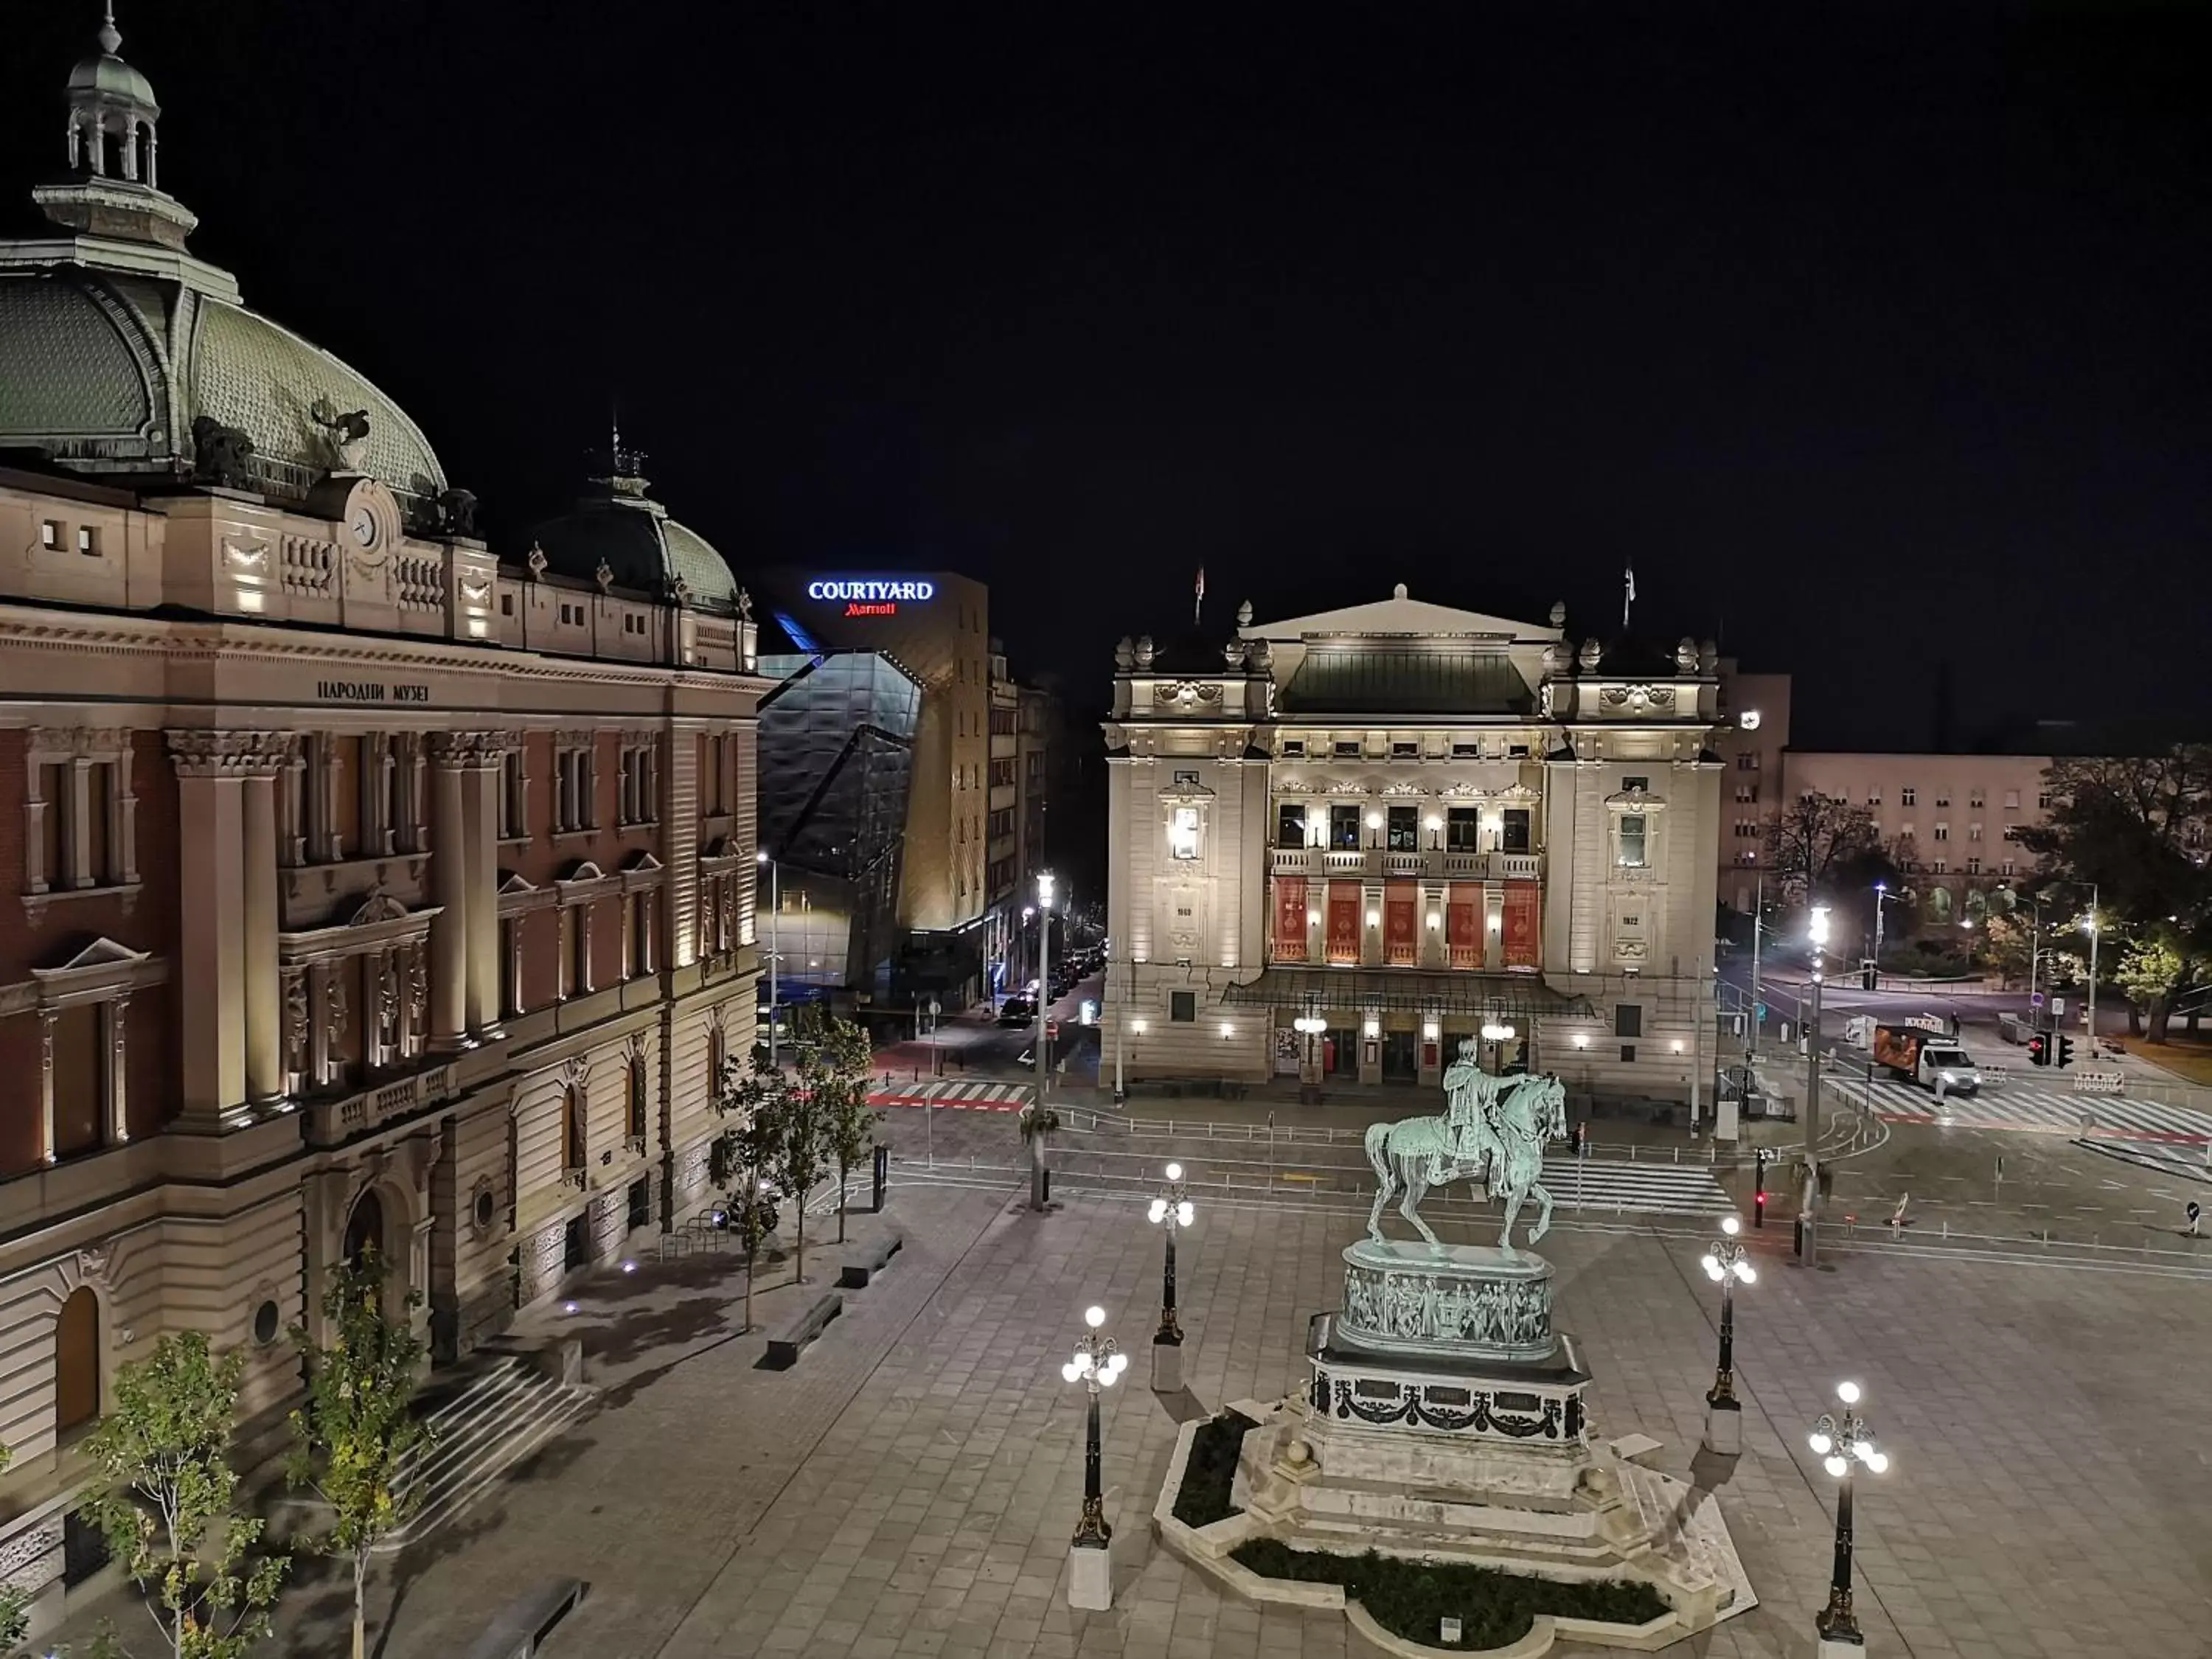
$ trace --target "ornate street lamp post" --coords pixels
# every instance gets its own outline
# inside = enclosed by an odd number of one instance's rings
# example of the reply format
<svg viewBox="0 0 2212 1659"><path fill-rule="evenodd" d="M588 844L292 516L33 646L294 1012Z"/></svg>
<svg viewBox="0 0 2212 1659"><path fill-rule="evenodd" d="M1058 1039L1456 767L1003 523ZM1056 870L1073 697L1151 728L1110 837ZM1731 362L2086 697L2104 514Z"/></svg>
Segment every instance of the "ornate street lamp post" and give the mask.
<svg viewBox="0 0 2212 1659"><path fill-rule="evenodd" d="M1128 1362L1113 1338L1102 1334L1105 1310L1095 1305L1085 1310L1086 1333L1078 1340L1072 1362L1061 1367L1064 1381L1085 1383L1088 1396L1085 1469L1085 1492L1080 1518L1071 1544L1068 1605L1079 1609L1102 1611L1111 1607L1109 1543L1113 1530L1103 1516L1101 1472L1100 1393L1115 1385Z"/></svg>
<svg viewBox="0 0 2212 1659"><path fill-rule="evenodd" d="M1183 1340L1176 1310L1176 1233L1192 1224L1195 1211L1184 1187L1182 1165L1170 1162L1165 1168L1166 1187L1149 1205L1148 1219L1164 1229L1164 1255L1161 1322L1153 1342L1152 1388L1156 1393L1172 1394L1182 1389L1182 1349Z"/></svg>
<svg viewBox="0 0 2212 1659"><path fill-rule="evenodd" d="M1832 1583L1829 1601L1815 1620L1820 1659L1855 1659L1864 1645L1853 1611L1851 1583L1853 1475L1861 1465L1874 1475L1884 1473L1888 1466L1887 1455L1877 1449L1869 1425L1855 1410L1862 1394L1856 1383L1844 1381L1836 1388L1842 1411L1824 1413L1816 1422L1808 1442L1814 1453L1823 1458L1825 1469L1838 1480Z"/></svg>
<svg viewBox="0 0 2212 1659"><path fill-rule="evenodd" d="M1722 1287L1718 1360L1715 1383L1707 1395L1704 1444L1709 1451L1733 1456L1741 1450L1741 1407L1733 1387L1733 1291L1736 1283L1752 1284L1757 1277L1746 1245L1738 1238L1741 1223L1732 1214L1721 1221L1723 1237L1713 1243L1700 1261L1705 1274Z"/></svg>
<svg viewBox="0 0 2212 1659"><path fill-rule="evenodd" d="M1829 937L1829 908L1822 903L1811 906L1808 919L1808 939L1813 948L1810 973L1810 1017L1804 1031L1808 1060L1806 1100L1802 1115L1804 1136L1805 1185L1799 1216L1800 1257L1807 1268L1816 1265L1818 1212L1820 1195L1817 1147L1820 1137L1821 1002L1823 985L1822 953Z"/></svg>

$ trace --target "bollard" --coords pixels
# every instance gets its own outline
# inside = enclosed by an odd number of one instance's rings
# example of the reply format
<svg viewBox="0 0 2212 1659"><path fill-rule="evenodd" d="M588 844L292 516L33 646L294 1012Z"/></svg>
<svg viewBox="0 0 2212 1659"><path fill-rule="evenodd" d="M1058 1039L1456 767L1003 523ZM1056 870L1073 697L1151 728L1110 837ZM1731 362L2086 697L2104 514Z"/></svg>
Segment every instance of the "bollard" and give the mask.
<svg viewBox="0 0 2212 1659"><path fill-rule="evenodd" d="M872 1171L873 1187L872 1208L874 1213L881 1213L884 1208L888 1180L889 1149L885 1145L878 1144L874 1146L872 1153Z"/></svg>

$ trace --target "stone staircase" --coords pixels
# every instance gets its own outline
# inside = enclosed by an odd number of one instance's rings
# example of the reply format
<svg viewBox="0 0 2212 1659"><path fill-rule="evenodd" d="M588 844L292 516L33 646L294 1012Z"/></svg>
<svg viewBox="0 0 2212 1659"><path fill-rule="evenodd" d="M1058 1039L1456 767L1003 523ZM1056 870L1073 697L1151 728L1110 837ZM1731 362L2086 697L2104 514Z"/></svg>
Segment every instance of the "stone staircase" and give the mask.
<svg viewBox="0 0 2212 1659"><path fill-rule="evenodd" d="M500 1353L452 1385L448 1397L434 1404L425 1417L438 1439L400 1479L402 1490L422 1494L421 1504L404 1525L379 1542L377 1553L392 1553L423 1540L460 1514L525 1458L564 1431L597 1402L597 1390L547 1375L540 1357L521 1353Z"/></svg>

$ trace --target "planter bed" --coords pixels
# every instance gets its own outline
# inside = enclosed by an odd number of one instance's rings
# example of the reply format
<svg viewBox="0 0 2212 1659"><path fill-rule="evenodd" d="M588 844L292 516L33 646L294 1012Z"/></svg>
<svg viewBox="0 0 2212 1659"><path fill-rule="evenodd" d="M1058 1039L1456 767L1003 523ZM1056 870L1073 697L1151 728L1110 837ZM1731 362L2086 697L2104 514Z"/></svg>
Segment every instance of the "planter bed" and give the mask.
<svg viewBox="0 0 2212 1659"><path fill-rule="evenodd" d="M1233 1549L1232 1560L1262 1578L1337 1585L1382 1629L1404 1640L1443 1651L1475 1651L1506 1648L1527 1637L1540 1616L1620 1626L1642 1626L1669 1616L1670 1607L1650 1586L1620 1579L1576 1584L1465 1564L1427 1564L1369 1553L1360 1557L1293 1549L1273 1540L1256 1538ZM1439 1638L1440 1619L1448 1614L1462 1620L1460 1641L1447 1645Z"/></svg>

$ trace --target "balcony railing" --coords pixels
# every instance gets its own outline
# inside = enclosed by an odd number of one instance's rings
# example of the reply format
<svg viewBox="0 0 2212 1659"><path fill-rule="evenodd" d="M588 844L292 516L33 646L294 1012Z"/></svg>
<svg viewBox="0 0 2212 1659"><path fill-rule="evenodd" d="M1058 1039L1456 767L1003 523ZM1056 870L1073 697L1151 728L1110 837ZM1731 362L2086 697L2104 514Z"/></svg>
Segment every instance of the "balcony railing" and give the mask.
<svg viewBox="0 0 2212 1659"><path fill-rule="evenodd" d="M313 1103L307 1109L307 1139L315 1146L337 1146L450 1097L456 1091L457 1067L450 1062L376 1085L355 1094Z"/></svg>
<svg viewBox="0 0 2212 1659"><path fill-rule="evenodd" d="M1279 875L1454 878L1474 880L1541 880L1544 854L1539 851L1495 851L1346 849L1278 847L1270 849L1270 872Z"/></svg>

